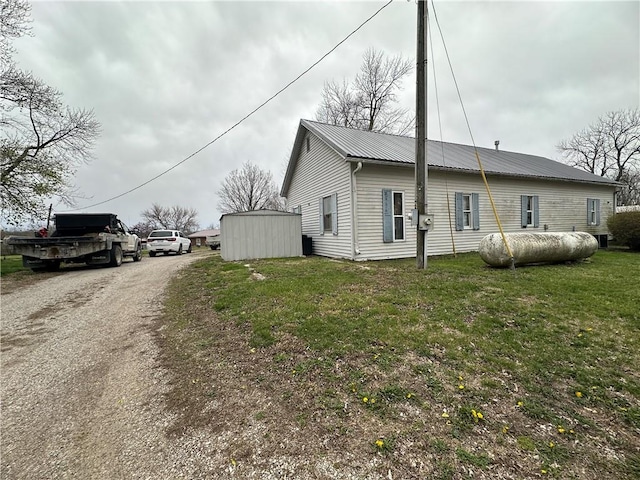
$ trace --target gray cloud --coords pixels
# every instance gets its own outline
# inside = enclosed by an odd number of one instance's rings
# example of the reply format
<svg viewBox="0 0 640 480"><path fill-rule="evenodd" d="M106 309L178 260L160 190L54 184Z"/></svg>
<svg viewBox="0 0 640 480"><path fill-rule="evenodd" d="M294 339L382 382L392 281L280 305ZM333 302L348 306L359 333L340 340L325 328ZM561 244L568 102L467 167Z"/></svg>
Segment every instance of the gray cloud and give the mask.
<svg viewBox="0 0 640 480"><path fill-rule="evenodd" d="M33 5L33 36L16 40L17 62L63 92L65 101L73 107L93 108L103 128L92 163L79 169L75 181L87 198L78 205L93 204L133 188L166 170L216 137L293 79L381 6L382 2L38 2ZM504 149L558 158L554 146L607 111L640 105L640 5L636 2L444 2L435 4L478 146L491 146L498 137ZM91 210L118 212L126 222L136 223L152 202L196 208L203 228L219 218L217 190L225 176L248 159L271 172L280 182L300 118L313 118L324 80L353 77L368 46L415 58L416 3L397 0L313 70L249 120L187 162L148 185L124 197ZM470 143L437 32L433 30L436 72L445 141ZM429 106L429 137L438 138L434 89L431 80ZM415 106L415 76L407 80L400 99L409 109Z"/></svg>

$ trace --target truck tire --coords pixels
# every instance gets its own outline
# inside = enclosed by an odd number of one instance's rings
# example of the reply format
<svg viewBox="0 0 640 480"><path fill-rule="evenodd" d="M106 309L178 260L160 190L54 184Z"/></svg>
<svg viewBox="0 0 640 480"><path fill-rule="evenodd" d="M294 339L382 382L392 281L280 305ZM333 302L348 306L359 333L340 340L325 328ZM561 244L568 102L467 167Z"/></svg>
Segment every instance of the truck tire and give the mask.
<svg viewBox="0 0 640 480"><path fill-rule="evenodd" d="M110 254L111 258L110 259L109 266L114 267L118 267L122 264L123 258L123 254L121 246L118 244L114 244L112 247Z"/></svg>
<svg viewBox="0 0 640 480"><path fill-rule="evenodd" d="M133 257L133 261L136 262L137 262L141 261L142 257L142 251L141 244L138 244L136 251Z"/></svg>
<svg viewBox="0 0 640 480"><path fill-rule="evenodd" d="M182 255L183 251L182 250L182 244L180 244L177 252L177 255Z"/></svg>
<svg viewBox="0 0 640 480"><path fill-rule="evenodd" d="M154 251L149 251L149 255L150 257L154 257L156 256L156 252Z"/></svg>
<svg viewBox="0 0 640 480"><path fill-rule="evenodd" d="M59 260L55 260L48 262L46 266L44 267L45 271L50 272L54 272L59 271L61 263Z"/></svg>
<svg viewBox="0 0 640 480"><path fill-rule="evenodd" d="M192 245L190 244L187 250L187 253L192 253Z"/></svg>

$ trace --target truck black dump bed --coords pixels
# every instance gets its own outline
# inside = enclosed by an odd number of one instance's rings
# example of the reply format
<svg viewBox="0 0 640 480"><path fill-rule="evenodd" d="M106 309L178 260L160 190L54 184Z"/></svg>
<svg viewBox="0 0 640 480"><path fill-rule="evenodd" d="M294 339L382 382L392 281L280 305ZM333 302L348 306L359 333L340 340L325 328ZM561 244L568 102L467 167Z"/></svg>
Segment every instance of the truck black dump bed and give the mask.
<svg viewBox="0 0 640 480"><path fill-rule="evenodd" d="M117 215L109 213L89 214L56 214L55 219L56 230L51 237L79 236L92 233L110 232L115 232L117 224Z"/></svg>

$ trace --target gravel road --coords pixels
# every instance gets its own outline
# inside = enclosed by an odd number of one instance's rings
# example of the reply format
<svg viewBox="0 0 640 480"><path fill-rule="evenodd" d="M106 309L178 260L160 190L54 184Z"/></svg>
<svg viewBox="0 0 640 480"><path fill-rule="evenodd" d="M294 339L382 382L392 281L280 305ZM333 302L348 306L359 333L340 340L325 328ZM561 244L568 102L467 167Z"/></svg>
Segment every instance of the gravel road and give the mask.
<svg viewBox="0 0 640 480"><path fill-rule="evenodd" d="M188 470L189 456L199 455L196 451L177 450L164 435L164 429L173 420L163 407L162 396L168 387L167 374L157 365L157 348L153 340L152 325L160 309L168 279L200 255L185 255L143 259L137 263L127 260L118 268L82 268L69 270L17 290L3 288L1 303L0 371L2 408L1 479L158 479L183 477Z"/></svg>

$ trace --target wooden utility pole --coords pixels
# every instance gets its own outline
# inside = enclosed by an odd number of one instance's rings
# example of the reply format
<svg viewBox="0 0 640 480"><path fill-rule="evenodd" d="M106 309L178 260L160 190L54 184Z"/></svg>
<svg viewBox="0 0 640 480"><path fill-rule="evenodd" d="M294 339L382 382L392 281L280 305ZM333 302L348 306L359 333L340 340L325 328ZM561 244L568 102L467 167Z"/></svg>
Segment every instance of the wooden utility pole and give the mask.
<svg viewBox="0 0 640 480"><path fill-rule="evenodd" d="M427 265L427 231L422 223L423 219L427 212L427 174L426 147L427 115L426 111L427 91L426 73L427 69L427 7L426 0L418 0L417 39L417 80L416 103L416 151L415 166L416 196L416 208L418 212L416 257L418 269L425 269Z"/></svg>

